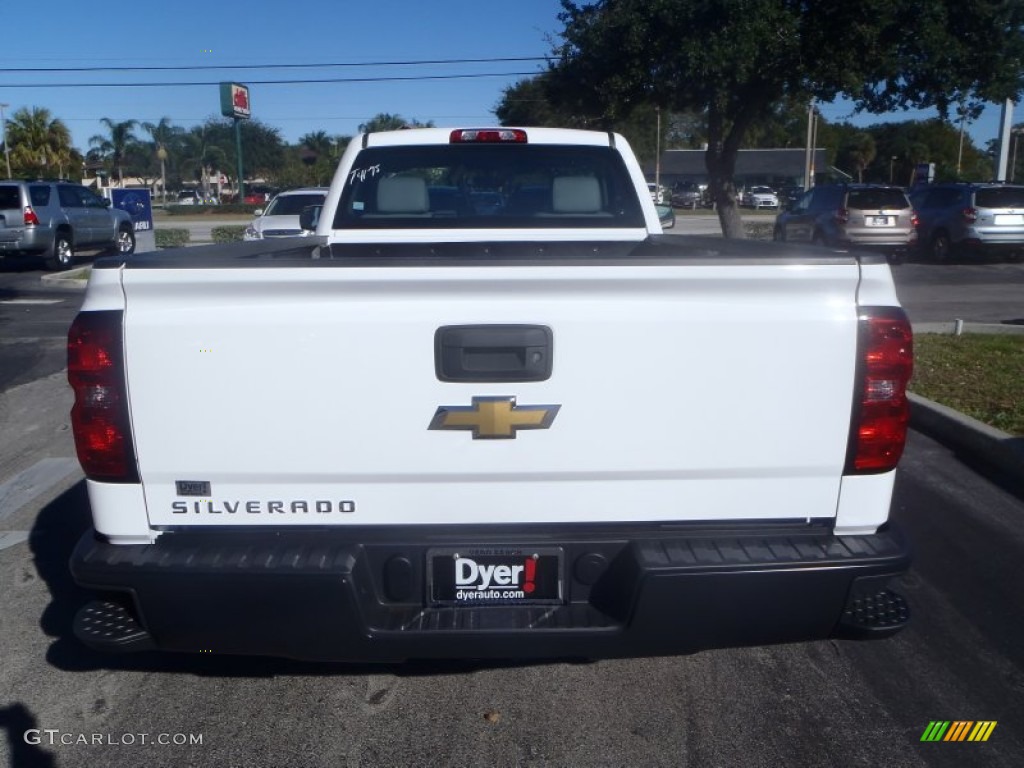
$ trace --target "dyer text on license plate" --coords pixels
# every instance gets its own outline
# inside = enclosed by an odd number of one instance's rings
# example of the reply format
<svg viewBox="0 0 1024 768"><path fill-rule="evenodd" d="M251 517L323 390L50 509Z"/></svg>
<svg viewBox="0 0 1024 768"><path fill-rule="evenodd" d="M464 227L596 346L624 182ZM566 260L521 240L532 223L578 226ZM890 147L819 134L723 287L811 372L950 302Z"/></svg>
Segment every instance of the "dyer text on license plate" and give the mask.
<svg viewBox="0 0 1024 768"><path fill-rule="evenodd" d="M890 226L890 217L884 216L869 216L866 220L867 226Z"/></svg>
<svg viewBox="0 0 1024 768"><path fill-rule="evenodd" d="M427 578L430 601L435 604L474 605L506 605L559 604L563 602L562 549L549 547L544 548L504 546L500 547L471 547L432 549L427 554Z"/></svg>

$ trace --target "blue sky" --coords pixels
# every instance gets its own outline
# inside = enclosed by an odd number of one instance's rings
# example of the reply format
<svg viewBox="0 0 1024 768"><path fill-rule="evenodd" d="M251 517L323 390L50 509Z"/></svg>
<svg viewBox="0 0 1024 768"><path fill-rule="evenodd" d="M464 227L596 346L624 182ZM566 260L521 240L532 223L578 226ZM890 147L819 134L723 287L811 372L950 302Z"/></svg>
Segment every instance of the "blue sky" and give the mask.
<svg viewBox="0 0 1024 768"><path fill-rule="evenodd" d="M90 137L104 131L100 118L156 122L165 116L186 129L219 115L219 80L249 83L253 116L273 127L291 144L310 131L323 130L332 135L356 133L359 124L384 111L444 126L493 124L493 110L506 86L539 69L542 63L530 61L410 66L378 66L277 69L105 72L13 72L11 68L148 67L211 67L345 63L545 56L558 29L559 0L300 0L296 2L188 0L160 3L84 3L77 0L54 0L30 11L31 24L5 24L0 55L0 98L8 118L20 107L45 107L68 125L76 148L88 150ZM488 75L461 79L361 83L257 84L262 80L408 76ZM890 116L852 116L847 106L823 105L823 116L834 122L846 119L857 124L930 117L929 113L901 113ZM979 147L998 134L999 108L994 105L968 130ZM153 83L146 87L85 87L81 83ZM181 86L158 84L196 81L214 84ZM1024 107L1018 107L1015 122L1024 121ZM42 87L43 83L79 84L65 87Z"/></svg>

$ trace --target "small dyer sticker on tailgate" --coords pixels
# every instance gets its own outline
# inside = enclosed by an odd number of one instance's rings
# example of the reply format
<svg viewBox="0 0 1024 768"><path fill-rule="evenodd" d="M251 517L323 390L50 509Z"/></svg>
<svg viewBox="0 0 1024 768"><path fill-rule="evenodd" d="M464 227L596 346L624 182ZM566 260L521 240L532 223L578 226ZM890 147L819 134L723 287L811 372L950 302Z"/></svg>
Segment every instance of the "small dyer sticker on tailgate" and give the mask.
<svg viewBox="0 0 1024 768"><path fill-rule="evenodd" d="M467 430L472 432L473 439L516 439L518 429L549 429L561 406L557 405L517 405L515 396L473 397L471 406L439 406L428 428L432 430Z"/></svg>
<svg viewBox="0 0 1024 768"><path fill-rule="evenodd" d="M434 604L487 605L559 604L563 602L562 589L562 550L558 548L526 549L501 547L493 549L433 549L427 552L427 572L430 598Z"/></svg>

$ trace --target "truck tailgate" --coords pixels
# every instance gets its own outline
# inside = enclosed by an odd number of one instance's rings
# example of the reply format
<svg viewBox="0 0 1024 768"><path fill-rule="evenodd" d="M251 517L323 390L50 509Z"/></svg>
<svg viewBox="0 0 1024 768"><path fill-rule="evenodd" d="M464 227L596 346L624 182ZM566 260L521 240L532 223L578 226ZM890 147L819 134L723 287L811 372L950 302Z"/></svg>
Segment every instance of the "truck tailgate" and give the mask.
<svg viewBox="0 0 1024 768"><path fill-rule="evenodd" d="M858 265L846 264L756 265L666 263L639 267L619 265L281 268L124 270L126 367L136 450L151 525L349 525L818 519L835 515L848 438L856 359ZM435 333L443 326L539 325L551 329L552 370L546 380L525 382L440 381L435 371ZM525 413L539 405L547 423L497 436L479 404L511 400ZM430 430L445 407L465 413L463 428Z"/></svg>

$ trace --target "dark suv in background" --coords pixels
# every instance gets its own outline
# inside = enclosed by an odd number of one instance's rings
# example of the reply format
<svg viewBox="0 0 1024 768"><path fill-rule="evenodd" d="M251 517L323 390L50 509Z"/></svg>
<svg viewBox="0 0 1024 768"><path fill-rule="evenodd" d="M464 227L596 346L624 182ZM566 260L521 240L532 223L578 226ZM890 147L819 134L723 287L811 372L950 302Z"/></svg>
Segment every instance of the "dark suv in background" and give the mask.
<svg viewBox="0 0 1024 768"><path fill-rule="evenodd" d="M111 207L111 203L84 186L62 181L41 181L3 180L0 184L0 257L42 255L48 269L59 270L71 268L78 249L100 249L127 255L135 251L134 225L128 213Z"/></svg>
<svg viewBox="0 0 1024 768"><path fill-rule="evenodd" d="M777 216L774 228L774 239L781 241L802 241L828 245L881 251L894 261L901 259L917 242L917 218L909 200L903 190L893 186L858 184L818 185L807 191L785 211Z"/></svg>
<svg viewBox="0 0 1024 768"><path fill-rule="evenodd" d="M1012 260L1019 260L1024 254L1024 186L999 183L945 183L923 187L912 192L911 199L919 217L919 246L923 255L935 262L943 262L953 256L999 252Z"/></svg>

